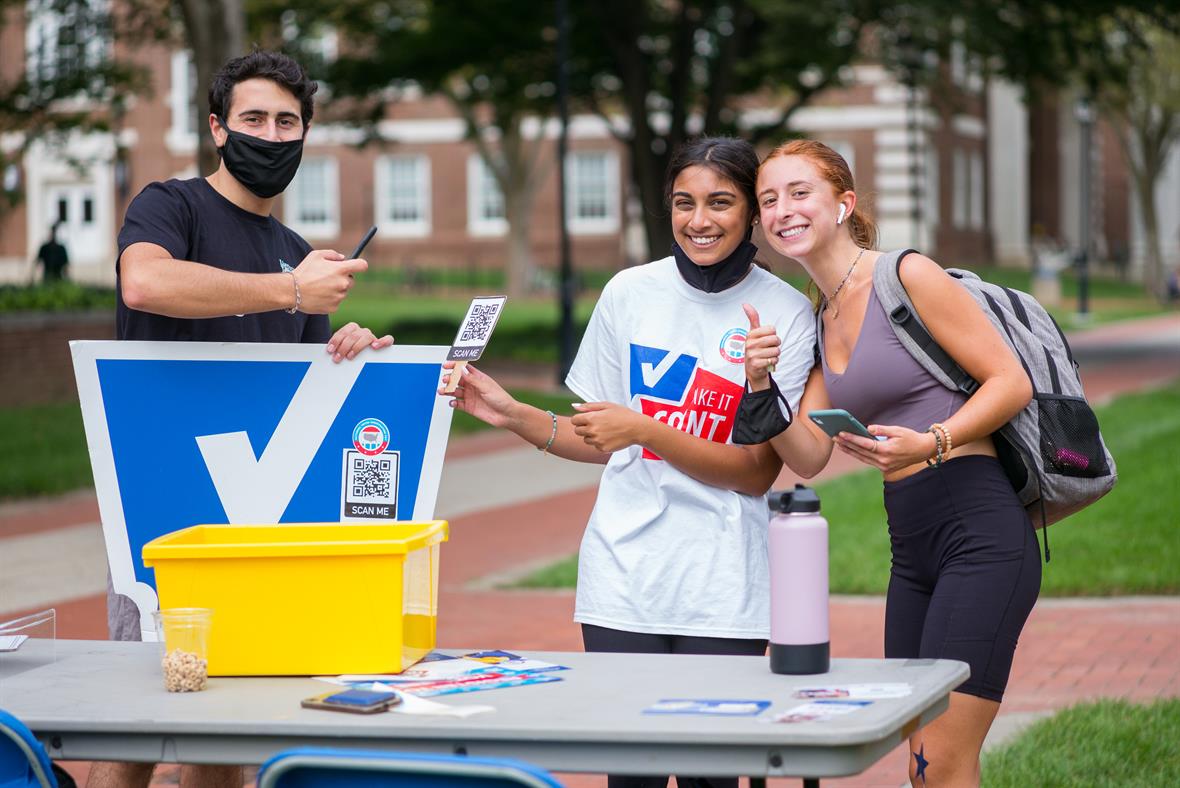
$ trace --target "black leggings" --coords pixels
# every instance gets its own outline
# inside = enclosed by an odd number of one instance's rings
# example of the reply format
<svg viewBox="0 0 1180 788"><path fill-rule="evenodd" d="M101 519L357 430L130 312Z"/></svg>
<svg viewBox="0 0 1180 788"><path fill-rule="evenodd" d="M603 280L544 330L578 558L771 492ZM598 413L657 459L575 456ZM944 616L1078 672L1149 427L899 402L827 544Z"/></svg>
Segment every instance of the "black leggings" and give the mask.
<svg viewBox="0 0 1180 788"><path fill-rule="evenodd" d="M582 623L584 649L588 652L647 653L762 656L766 653L767 640L703 637L640 633L617 630ZM664 788L668 781L667 777L608 775L608 788ZM737 788L737 778L715 777L676 777L679 788Z"/></svg>
<svg viewBox="0 0 1180 788"><path fill-rule="evenodd" d="M886 658L945 658L969 663L972 675L957 691L998 702L1003 699L1018 638L1038 596L1041 580L1041 563L1034 529L996 458L971 455L950 460L896 482L886 482L884 495L893 557L887 600L884 649Z"/></svg>

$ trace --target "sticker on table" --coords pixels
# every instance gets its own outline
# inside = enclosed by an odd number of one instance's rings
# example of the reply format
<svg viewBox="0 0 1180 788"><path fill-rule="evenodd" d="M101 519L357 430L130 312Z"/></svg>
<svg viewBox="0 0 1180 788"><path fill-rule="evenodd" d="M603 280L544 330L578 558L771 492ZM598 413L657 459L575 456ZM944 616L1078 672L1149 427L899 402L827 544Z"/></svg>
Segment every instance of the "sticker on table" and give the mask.
<svg viewBox="0 0 1180 788"><path fill-rule="evenodd" d="M558 670L567 670L569 667L530 658L526 658L514 653L500 650L492 650L467 653L463 655L463 659L480 663L489 666L494 666L495 670L507 673L535 673Z"/></svg>
<svg viewBox="0 0 1180 788"><path fill-rule="evenodd" d="M726 716L756 716L770 706L771 702L767 700L703 699L664 699L643 710L643 714L654 714Z"/></svg>
<svg viewBox="0 0 1180 788"><path fill-rule="evenodd" d="M912 687L906 683L862 683L837 686L803 688L796 691L793 697L807 699L882 699L906 697L912 693Z"/></svg>
<svg viewBox="0 0 1180 788"><path fill-rule="evenodd" d="M873 701L867 700L818 700L813 702L800 705L769 718L769 722L780 723L822 722L857 711L871 705Z"/></svg>
<svg viewBox="0 0 1180 788"><path fill-rule="evenodd" d="M341 519L345 521L398 520L398 476L400 453L396 451L386 451L376 454L370 454L365 451L346 449L343 453L343 477L341 503Z"/></svg>

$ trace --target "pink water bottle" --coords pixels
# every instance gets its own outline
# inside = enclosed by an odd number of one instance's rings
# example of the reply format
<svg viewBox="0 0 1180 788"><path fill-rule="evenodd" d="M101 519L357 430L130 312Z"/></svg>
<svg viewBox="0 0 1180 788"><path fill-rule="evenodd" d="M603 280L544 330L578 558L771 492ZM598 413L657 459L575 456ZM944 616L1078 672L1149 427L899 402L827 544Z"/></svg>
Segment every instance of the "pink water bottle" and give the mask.
<svg viewBox="0 0 1180 788"><path fill-rule="evenodd" d="M799 484L791 491L770 493L769 499L772 516L769 526L769 565L771 598L770 665L773 672L781 674L814 674L828 672L830 662L829 606L828 524L820 514L820 500L815 490Z"/></svg>

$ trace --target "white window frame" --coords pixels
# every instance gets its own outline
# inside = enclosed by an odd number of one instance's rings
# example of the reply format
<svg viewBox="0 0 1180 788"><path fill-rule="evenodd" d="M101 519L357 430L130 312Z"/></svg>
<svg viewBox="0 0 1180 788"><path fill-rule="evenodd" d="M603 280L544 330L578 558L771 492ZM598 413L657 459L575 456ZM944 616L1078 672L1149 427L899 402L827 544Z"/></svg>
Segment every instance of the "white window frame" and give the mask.
<svg viewBox="0 0 1180 788"><path fill-rule="evenodd" d="M26 0L25 49L25 67L30 80L36 82L43 77L48 81L58 77L58 59L57 51L60 47L59 34L67 17L53 10L51 0ZM110 56L110 40L109 31L101 34L95 29L82 29L74 45L80 49L77 65L81 72L93 71ZM109 15L109 4L104 2L95 5L93 11L94 17ZM51 56L45 62L41 58L42 54Z"/></svg>
<svg viewBox="0 0 1180 788"><path fill-rule="evenodd" d="M310 156L304 158L295 178L284 193L283 201L284 213L284 223L305 238L326 239L336 239L340 234L340 203L339 168L337 158L329 156ZM308 186L305 175L311 168L324 166L325 219L318 221L309 221L301 217L303 192Z"/></svg>
<svg viewBox="0 0 1180 788"><path fill-rule="evenodd" d="M505 209L505 199L491 170L480 153L476 152L469 155L467 162L467 229L469 235L477 237L493 237L506 235L508 228L507 216L493 217L485 216L488 205L489 188L495 189L499 196L501 210Z"/></svg>
<svg viewBox="0 0 1180 788"><path fill-rule="evenodd" d="M620 185L619 158L616 150L576 150L569 154L565 165L567 225L571 234L582 235L606 235L617 233L620 227ZM601 217L578 217L579 204L577 198L581 186L578 182L578 161L591 156L602 157L604 161L606 215Z"/></svg>
<svg viewBox="0 0 1180 788"><path fill-rule="evenodd" d="M170 88L168 98L171 120L170 126L165 136L166 146L174 153L195 151L200 132L199 124L193 103L195 99L193 87L196 79L195 68L191 51L186 49L172 52L170 70Z"/></svg>
<svg viewBox="0 0 1180 788"><path fill-rule="evenodd" d="M375 223L379 228L379 234L384 237L411 238L428 237L431 232L431 163L429 157L424 154L397 154L378 157L375 163L374 191ZM389 168L392 162L400 160L413 160L419 169L415 196L420 209L420 216L412 220L395 219L389 215L392 207L389 191L391 185Z"/></svg>

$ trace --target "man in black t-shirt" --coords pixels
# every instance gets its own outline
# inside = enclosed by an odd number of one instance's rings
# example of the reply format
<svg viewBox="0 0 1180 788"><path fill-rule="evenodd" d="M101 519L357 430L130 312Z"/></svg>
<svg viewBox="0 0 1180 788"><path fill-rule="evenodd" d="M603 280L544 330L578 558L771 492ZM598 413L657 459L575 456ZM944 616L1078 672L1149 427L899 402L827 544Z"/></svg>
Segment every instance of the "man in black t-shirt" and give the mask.
<svg viewBox="0 0 1180 788"><path fill-rule="evenodd" d="M293 59L278 53L259 51L226 62L209 89L209 126L221 158L219 169L208 177L149 184L130 204L118 238L116 335L119 339L239 342L323 342L335 361L351 359L366 348L381 349L394 342L352 322L331 334L328 314L335 311L353 284L353 274L368 269L365 259L350 260L333 250L313 250L307 242L271 215L273 202L295 176L312 113L316 85ZM152 764L95 763L88 784L92 788L148 785ZM108 592L108 623L113 640L140 640L139 610L128 598ZM182 785L240 787L243 781L240 767L194 766L182 770Z"/></svg>
<svg viewBox="0 0 1180 788"><path fill-rule="evenodd" d="M69 263L67 248L59 242L57 238L58 223L51 226L48 240L40 246L34 261L34 275L37 264L43 266L43 283L58 282L65 278L65 270Z"/></svg>

